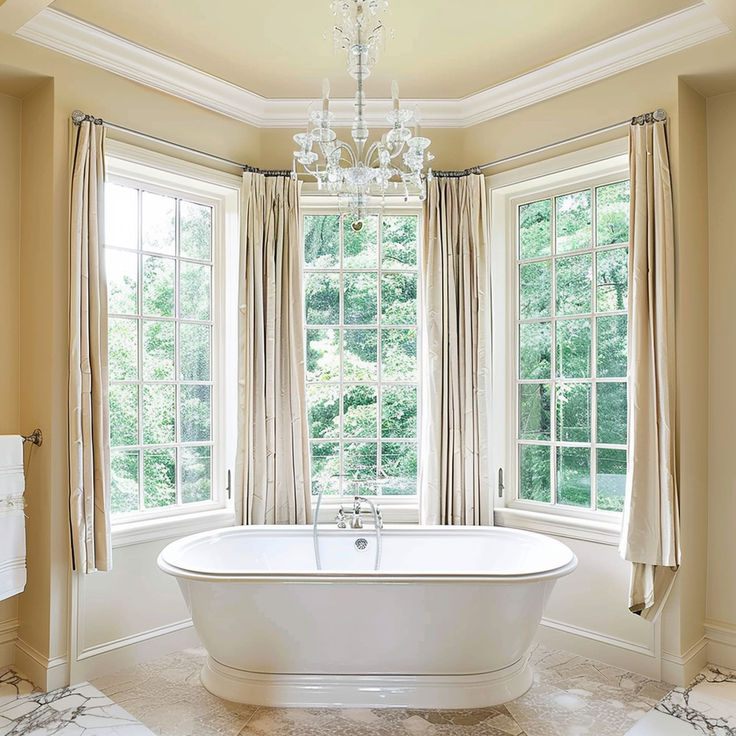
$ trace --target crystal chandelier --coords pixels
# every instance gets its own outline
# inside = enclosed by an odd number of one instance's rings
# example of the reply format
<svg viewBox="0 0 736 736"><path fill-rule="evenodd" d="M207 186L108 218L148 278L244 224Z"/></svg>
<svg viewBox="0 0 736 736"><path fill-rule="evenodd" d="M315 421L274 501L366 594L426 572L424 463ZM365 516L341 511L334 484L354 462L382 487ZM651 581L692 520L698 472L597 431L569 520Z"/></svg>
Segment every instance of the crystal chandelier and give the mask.
<svg viewBox="0 0 736 736"><path fill-rule="evenodd" d="M356 232L362 228L370 198L374 196L383 197L390 187L402 189L405 198L414 193L424 200L426 193L426 182L432 178L431 167L425 172L425 166L434 158L428 150L431 140L421 136L418 122L413 111L401 107L397 82L392 83L393 108L386 117L390 129L368 146L370 132L364 117L365 102L364 83L376 62L377 53L385 35L381 17L389 5L387 0L332 0L331 9L340 20L333 28L336 47L347 51L348 73L358 82L354 102L355 112L351 131L352 143L339 140L333 127L334 115L329 109L329 82L324 80L322 106L310 114L306 132L293 136L299 150L294 152L294 168L299 161L305 172L315 178L319 187L340 196L341 206L352 219L352 227Z"/></svg>

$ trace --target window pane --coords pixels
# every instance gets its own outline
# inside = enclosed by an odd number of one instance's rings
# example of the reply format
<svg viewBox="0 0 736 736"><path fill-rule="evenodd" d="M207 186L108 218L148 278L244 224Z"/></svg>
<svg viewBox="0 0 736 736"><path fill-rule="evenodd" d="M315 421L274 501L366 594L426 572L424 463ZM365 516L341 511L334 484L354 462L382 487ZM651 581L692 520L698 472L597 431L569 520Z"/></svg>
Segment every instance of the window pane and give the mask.
<svg viewBox="0 0 736 736"><path fill-rule="evenodd" d="M139 452L135 450L112 450L110 454L111 486L111 513L121 513L138 510L139 502Z"/></svg>
<svg viewBox="0 0 736 736"><path fill-rule="evenodd" d="M181 200L180 205L180 252L181 256L203 260L211 260L212 244L212 210L210 206L203 205Z"/></svg>
<svg viewBox="0 0 736 736"><path fill-rule="evenodd" d="M211 475L212 469L211 446L198 446L181 448L181 499L183 503L194 503L212 500L212 482Z"/></svg>
<svg viewBox="0 0 736 736"><path fill-rule="evenodd" d="M519 378L524 379L551 379L551 326L549 322L539 323L523 324L519 325Z"/></svg>
<svg viewBox="0 0 736 736"><path fill-rule="evenodd" d="M368 273L344 273L344 324L375 324L377 320L377 273L372 272Z"/></svg>
<svg viewBox="0 0 736 736"><path fill-rule="evenodd" d="M338 324L340 320L340 280L338 275L316 273L305 275L306 324L311 325Z"/></svg>
<svg viewBox="0 0 736 736"><path fill-rule="evenodd" d="M339 264L340 238L340 215L306 215L304 219L304 257L306 266L316 268L337 268Z"/></svg>
<svg viewBox="0 0 736 736"><path fill-rule="evenodd" d="M340 358L338 338L340 332L336 329L309 329L306 333L306 381L340 381Z"/></svg>
<svg viewBox="0 0 736 736"><path fill-rule="evenodd" d="M307 398L309 414L309 436L315 438L338 437L340 430L339 418L340 410L340 393L339 386L309 384L307 388Z"/></svg>
<svg viewBox="0 0 736 736"><path fill-rule="evenodd" d="M382 438L416 438L417 426L417 389L413 386L397 386L384 388L382 395Z"/></svg>
<svg viewBox="0 0 736 736"><path fill-rule="evenodd" d="M108 289L108 313L113 314L129 314L134 315L138 313L138 253L105 249L105 263Z"/></svg>
<svg viewBox="0 0 736 736"><path fill-rule="evenodd" d="M377 396L375 386L361 386L348 387L344 392L343 405L343 432L346 437L375 437L377 433Z"/></svg>
<svg viewBox="0 0 736 736"><path fill-rule="evenodd" d="M174 259L151 256L143 256L143 315L174 317L175 288L175 263Z"/></svg>
<svg viewBox="0 0 736 736"><path fill-rule="evenodd" d="M105 244L122 248L137 249L138 245L138 189L109 183L105 185Z"/></svg>
<svg viewBox="0 0 736 736"><path fill-rule="evenodd" d="M520 453L520 466L519 499L538 501L547 503L551 503L550 452L550 446L521 445L519 449Z"/></svg>
<svg viewBox="0 0 736 736"><path fill-rule="evenodd" d="M175 208L176 200L171 197L159 195L144 191L142 195L142 249L174 255L175 251Z"/></svg>
<svg viewBox="0 0 736 736"><path fill-rule="evenodd" d="M367 216L364 220L363 228L358 232L353 230L350 218L344 218L343 230L344 234L344 251L343 268L377 268L378 216Z"/></svg>
<svg viewBox="0 0 736 736"><path fill-rule="evenodd" d="M175 327L174 322L168 321L143 321L143 379L149 381L166 381L174 379L174 363L175 341L174 337Z"/></svg>
<svg viewBox="0 0 736 736"><path fill-rule="evenodd" d="M321 490L324 494L335 495L340 493L340 460L339 443L319 443L311 442L311 493L316 496Z"/></svg>
<svg viewBox="0 0 736 736"><path fill-rule="evenodd" d="M557 447L557 500L559 504L584 507L590 507L591 491L590 460L590 449L586 447Z"/></svg>
<svg viewBox="0 0 736 736"><path fill-rule="evenodd" d="M551 310L552 281L551 276L551 261L539 261L531 263L520 265L520 319L530 319L550 316Z"/></svg>
<svg viewBox="0 0 736 736"><path fill-rule="evenodd" d="M176 482L176 449L143 449L143 479L144 507L149 508L168 506L175 504L176 500L175 486Z"/></svg>
<svg viewBox="0 0 736 736"><path fill-rule="evenodd" d="M344 347L344 379L348 381L354 380L359 381L377 380L378 374L377 364L378 356L378 330L347 329L343 331Z"/></svg>
<svg viewBox="0 0 736 736"><path fill-rule="evenodd" d="M628 284L628 248L619 248L597 252L597 308L599 312L627 310Z"/></svg>
<svg viewBox="0 0 736 736"><path fill-rule="evenodd" d="M109 376L110 380L136 380L138 376L138 321L133 319L110 319L108 323L108 350Z"/></svg>
<svg viewBox="0 0 736 736"><path fill-rule="evenodd" d="M415 268L417 264L417 238L418 216L385 216L382 222L382 269L396 269Z"/></svg>
<svg viewBox="0 0 736 736"><path fill-rule="evenodd" d="M175 387L171 385L144 385L142 396L143 444L169 444L174 443L176 438L175 427Z"/></svg>
<svg viewBox="0 0 736 736"><path fill-rule="evenodd" d="M112 384L109 389L110 440L111 446L128 446L138 444L138 385L128 385Z"/></svg>
<svg viewBox="0 0 736 736"><path fill-rule="evenodd" d="M569 315L591 312L592 280L592 264L590 253L575 256L560 258L556 260L556 309L558 315Z"/></svg>
<svg viewBox="0 0 736 736"><path fill-rule="evenodd" d="M180 262L180 291L179 295L180 305L180 317L186 319L209 320L211 316L211 274L212 270L210 266L184 262Z"/></svg>
<svg viewBox="0 0 736 736"><path fill-rule="evenodd" d="M616 511L623 511L626 483L627 460L625 450L598 448L597 453L597 486L598 508L603 510Z"/></svg>
<svg viewBox="0 0 736 736"><path fill-rule="evenodd" d="M415 495L417 491L417 445L413 443L391 443L383 442L381 448L381 459L382 469L388 477L380 486L381 494L386 496L393 495Z"/></svg>
<svg viewBox="0 0 736 736"><path fill-rule="evenodd" d="M375 482L377 478L377 442L349 442L344 445L344 469L345 475L344 492L350 496L356 492L362 495L376 495ZM363 483L353 484L353 479L369 481L369 483Z"/></svg>
<svg viewBox="0 0 736 736"><path fill-rule="evenodd" d="M417 331L413 329L385 329L381 331L382 337L382 353L381 366L383 379L387 381L415 381L417 377Z"/></svg>
<svg viewBox="0 0 736 736"><path fill-rule="evenodd" d="M527 259L551 254L551 199L539 201L519 206L519 227L520 259Z"/></svg>
<svg viewBox="0 0 736 736"><path fill-rule="evenodd" d="M180 397L180 430L182 442L205 442L211 440L211 389L210 385L192 384L180 385L179 393Z"/></svg>
<svg viewBox="0 0 736 736"><path fill-rule="evenodd" d="M556 369L558 377L573 378L588 378L591 374L591 328L589 319L567 319L556 322L556 338L557 356Z"/></svg>
<svg viewBox="0 0 736 736"><path fill-rule="evenodd" d="M626 383L599 383L597 387L598 398L597 411L597 441L602 444L626 444L627 424L627 388Z"/></svg>
<svg viewBox="0 0 736 736"><path fill-rule="evenodd" d="M629 193L630 185L629 180L596 188L597 204L597 241L598 246L629 242Z"/></svg>
<svg viewBox="0 0 736 736"><path fill-rule="evenodd" d="M211 329L209 325L181 323L180 328L179 360L180 364L179 372L181 380L192 381L210 381Z"/></svg>
<svg viewBox="0 0 736 736"><path fill-rule="evenodd" d="M592 214L590 189L556 198L556 249L558 253L577 250L591 247L592 241L592 229L591 224Z"/></svg>
<svg viewBox="0 0 736 736"><path fill-rule="evenodd" d="M618 377L625 378L627 374L627 315L613 315L597 318L597 369L599 377Z"/></svg>
<svg viewBox="0 0 736 736"><path fill-rule="evenodd" d="M560 383L557 387L557 419L558 423L557 440L565 442L589 442L591 431L591 385L586 383L579 383L570 384Z"/></svg>
<svg viewBox="0 0 736 736"><path fill-rule="evenodd" d="M394 325L414 325L417 320L417 276L413 274L387 274L382 277L381 293L382 307L382 323Z"/></svg>
<svg viewBox="0 0 736 736"><path fill-rule="evenodd" d="M551 440L550 414L550 384L521 384L519 388L519 438L528 440L532 439Z"/></svg>

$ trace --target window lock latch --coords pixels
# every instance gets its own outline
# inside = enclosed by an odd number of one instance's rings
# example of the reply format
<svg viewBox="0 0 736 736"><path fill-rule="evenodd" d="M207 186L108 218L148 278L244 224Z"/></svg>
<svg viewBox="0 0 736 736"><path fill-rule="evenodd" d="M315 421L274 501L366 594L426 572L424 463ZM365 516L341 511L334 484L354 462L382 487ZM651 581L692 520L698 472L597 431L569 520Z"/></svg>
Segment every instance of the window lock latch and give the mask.
<svg viewBox="0 0 736 736"><path fill-rule="evenodd" d="M226 488L228 501L232 498L231 472L230 468L227 471L227 483Z"/></svg>
<svg viewBox="0 0 736 736"><path fill-rule="evenodd" d="M498 481L497 485L498 495L499 498L503 498L503 493L505 488L504 484L503 473L503 468L499 466L498 473Z"/></svg>

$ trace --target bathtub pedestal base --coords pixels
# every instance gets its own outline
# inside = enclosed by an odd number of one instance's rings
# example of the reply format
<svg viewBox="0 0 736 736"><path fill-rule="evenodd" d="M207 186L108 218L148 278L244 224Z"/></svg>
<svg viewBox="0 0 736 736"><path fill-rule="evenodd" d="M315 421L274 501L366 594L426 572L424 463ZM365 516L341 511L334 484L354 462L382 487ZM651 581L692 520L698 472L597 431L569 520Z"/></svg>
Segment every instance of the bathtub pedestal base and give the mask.
<svg viewBox="0 0 736 736"><path fill-rule="evenodd" d="M532 673L526 656L512 665L494 672L468 675L335 675L267 674L250 672L226 666L209 657L202 670L201 679L206 689L216 696L235 702L277 707L400 707L453 709L476 708L502 704L521 696L532 684Z"/></svg>

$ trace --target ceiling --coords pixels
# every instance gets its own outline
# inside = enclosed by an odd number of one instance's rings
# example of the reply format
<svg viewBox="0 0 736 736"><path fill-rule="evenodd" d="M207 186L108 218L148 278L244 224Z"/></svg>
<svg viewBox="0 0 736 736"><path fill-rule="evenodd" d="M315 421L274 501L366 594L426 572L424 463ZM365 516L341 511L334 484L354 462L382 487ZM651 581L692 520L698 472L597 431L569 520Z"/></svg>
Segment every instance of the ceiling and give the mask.
<svg viewBox="0 0 736 736"><path fill-rule="evenodd" d="M372 96L388 96L392 78L399 81L403 98L462 98L544 65L573 52L693 4L693 0L510 0L391 0L385 23L393 32L366 88ZM344 56L334 52L330 32L334 19L325 0L127 0L56 0L52 6L129 40L268 98L301 98L319 96L322 77L330 77L334 96L349 97L355 88L345 72Z"/></svg>

